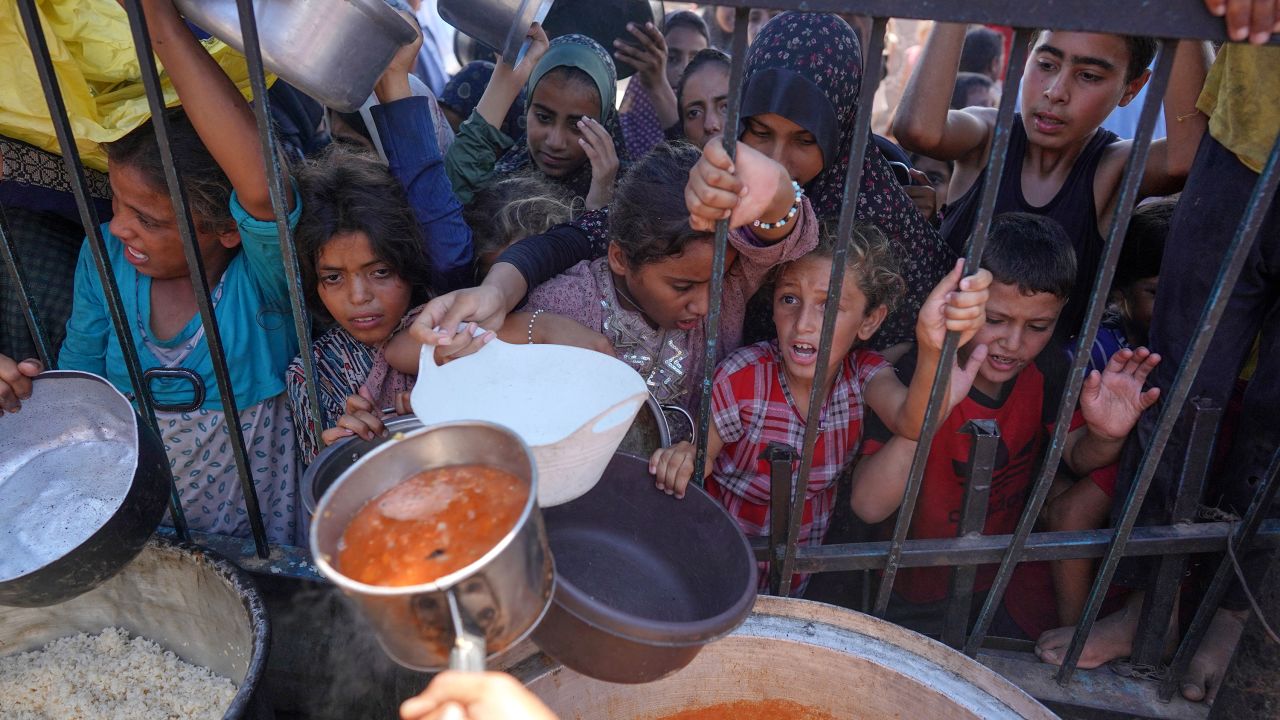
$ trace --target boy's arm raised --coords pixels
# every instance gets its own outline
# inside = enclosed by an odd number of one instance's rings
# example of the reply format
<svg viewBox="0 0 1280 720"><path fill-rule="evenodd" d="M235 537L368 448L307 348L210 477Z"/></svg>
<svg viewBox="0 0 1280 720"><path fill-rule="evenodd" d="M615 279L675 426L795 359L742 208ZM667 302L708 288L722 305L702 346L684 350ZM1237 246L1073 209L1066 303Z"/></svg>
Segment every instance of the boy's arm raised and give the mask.
<svg viewBox="0 0 1280 720"><path fill-rule="evenodd" d="M1125 349L1113 354L1103 374L1093 371L1086 379L1080 395L1080 410L1086 426L1076 429L1067 438L1063 458L1074 473L1082 475L1118 461L1123 444L1143 412L1155 404L1160 392L1158 388L1142 390L1147 377L1160 361L1160 356L1144 348L1135 350Z"/></svg>
<svg viewBox="0 0 1280 720"><path fill-rule="evenodd" d="M1207 43L1191 40L1178 42L1172 74L1163 102L1167 133L1167 138L1153 142L1148 156L1140 189L1140 196L1166 195L1181 190L1190 171L1201 140L1208 125L1208 117L1198 111L1196 105L1213 58L1212 50Z"/></svg>
<svg viewBox="0 0 1280 720"><path fill-rule="evenodd" d="M985 149L995 119L995 110L950 110L949 106L957 74L967 25L939 23L931 32L909 81L892 123L892 132L897 141L906 149L943 161L959 160Z"/></svg>
<svg viewBox="0 0 1280 720"><path fill-rule="evenodd" d="M250 215L261 220L274 218L254 112L233 83L193 35L170 0L142 0L142 5L154 50L171 80L193 126L212 156L229 178L241 205ZM294 208L293 193L285 193L289 211Z"/></svg>

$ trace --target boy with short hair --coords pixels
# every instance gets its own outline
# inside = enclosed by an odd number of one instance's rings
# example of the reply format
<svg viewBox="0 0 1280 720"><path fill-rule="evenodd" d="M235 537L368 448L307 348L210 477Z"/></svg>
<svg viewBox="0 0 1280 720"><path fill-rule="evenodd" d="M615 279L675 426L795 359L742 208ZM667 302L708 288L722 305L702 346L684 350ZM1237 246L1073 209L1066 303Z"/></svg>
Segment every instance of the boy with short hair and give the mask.
<svg viewBox="0 0 1280 720"><path fill-rule="evenodd" d="M1099 126L1116 107L1129 104L1147 81L1157 43L1149 38L1070 32L1042 31L1034 38L1021 85L1021 113L1015 116L995 207L996 214L1016 211L1047 215L1061 223L1075 247L1079 272L1060 322L1063 337L1073 336L1079 328L1102 252L1104 231L1114 213L1117 190L1133 145ZM975 222L998 112L997 108L948 109L965 36L965 26L938 24L932 32L893 121L893 134L905 149L955 163L942 232L952 247L961 252ZM1164 101L1165 115L1170 118L1168 139L1153 140L1139 191L1140 197L1171 194L1181 189L1206 125L1195 104L1210 63L1203 43L1183 41L1178 47L1173 73Z"/></svg>
<svg viewBox="0 0 1280 720"><path fill-rule="evenodd" d="M998 426L1001 446L993 475L984 534L1012 534L1024 507L1043 449L1051 435L1065 374L1065 358L1051 342L1060 314L1075 283L1076 263L1071 244L1061 226L1045 216L1010 212L994 219L980 265L993 274L984 327L959 351L964 359L983 345L987 351L969 393L943 421L934 439L910 533L911 538L956 537L964 494L970 440L959 431L970 420L994 420ZM1103 373L1092 372L1086 380L1062 459L1080 475L1118 461L1122 444L1143 410L1155 402L1159 390L1142 391L1145 379L1160 358L1143 348L1119 351ZM891 517L902 501L916 445L915 441L885 433L869 421L865 457L854 470L851 502L855 514L865 522L876 523ZM899 616L906 621L936 617L949 592L951 570L947 568L903 568L895 586ZM1041 619L1031 617L1040 608L1006 606L1013 620L1028 636L1043 625ZM984 593L993 581L994 565L980 568L974 592ZM910 372L915 359L910 354L897 364L898 373Z"/></svg>

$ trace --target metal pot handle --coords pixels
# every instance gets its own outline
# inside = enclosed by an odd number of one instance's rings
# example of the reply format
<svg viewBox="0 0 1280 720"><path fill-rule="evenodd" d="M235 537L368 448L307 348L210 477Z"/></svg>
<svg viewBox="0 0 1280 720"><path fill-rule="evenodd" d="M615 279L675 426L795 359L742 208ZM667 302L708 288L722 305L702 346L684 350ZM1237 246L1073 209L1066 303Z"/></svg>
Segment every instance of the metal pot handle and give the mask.
<svg viewBox="0 0 1280 720"><path fill-rule="evenodd" d="M451 587L446 594L455 635L455 643L450 652L449 665L450 670L466 672L483 672L486 668L486 639L469 631L466 627L461 615L454 591Z"/></svg>

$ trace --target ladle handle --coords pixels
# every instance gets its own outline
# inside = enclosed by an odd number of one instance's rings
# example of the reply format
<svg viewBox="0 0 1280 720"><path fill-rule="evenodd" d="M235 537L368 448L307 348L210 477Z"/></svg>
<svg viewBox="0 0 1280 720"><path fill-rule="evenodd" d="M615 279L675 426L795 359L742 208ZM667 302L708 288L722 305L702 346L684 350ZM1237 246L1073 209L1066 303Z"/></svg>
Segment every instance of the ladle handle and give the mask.
<svg viewBox="0 0 1280 720"><path fill-rule="evenodd" d="M485 639L467 630L461 616L456 598L452 590L448 590L447 597L455 635L454 645L450 652L449 665L450 670L465 672L484 672L486 668L486 654Z"/></svg>

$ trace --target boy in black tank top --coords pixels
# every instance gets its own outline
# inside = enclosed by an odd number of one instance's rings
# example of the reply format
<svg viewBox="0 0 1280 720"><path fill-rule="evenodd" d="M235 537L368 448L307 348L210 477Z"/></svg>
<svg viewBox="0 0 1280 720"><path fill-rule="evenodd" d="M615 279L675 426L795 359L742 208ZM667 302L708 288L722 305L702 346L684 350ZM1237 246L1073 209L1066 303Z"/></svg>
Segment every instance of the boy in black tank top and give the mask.
<svg viewBox="0 0 1280 720"><path fill-rule="evenodd" d="M1050 216L1064 226L1075 247L1079 265L1076 285L1060 322L1064 337L1074 335L1080 326L1101 255L1105 229L1115 210L1115 195L1132 145L1099 126L1117 106L1127 105L1147 82L1156 46L1153 39L1101 34L1043 31L1034 38L1021 85L1021 112L1016 116L994 212L1020 211ZM975 222L998 109L974 107L950 111L948 106L964 41L965 25L939 24L933 29L893 121L893 133L904 148L941 160L955 161L942 235L961 253ZM1139 192L1140 197L1169 194L1181 190L1207 122L1194 106L1211 60L1204 44L1186 40L1179 45L1171 82L1164 103L1170 137L1152 142Z"/></svg>

